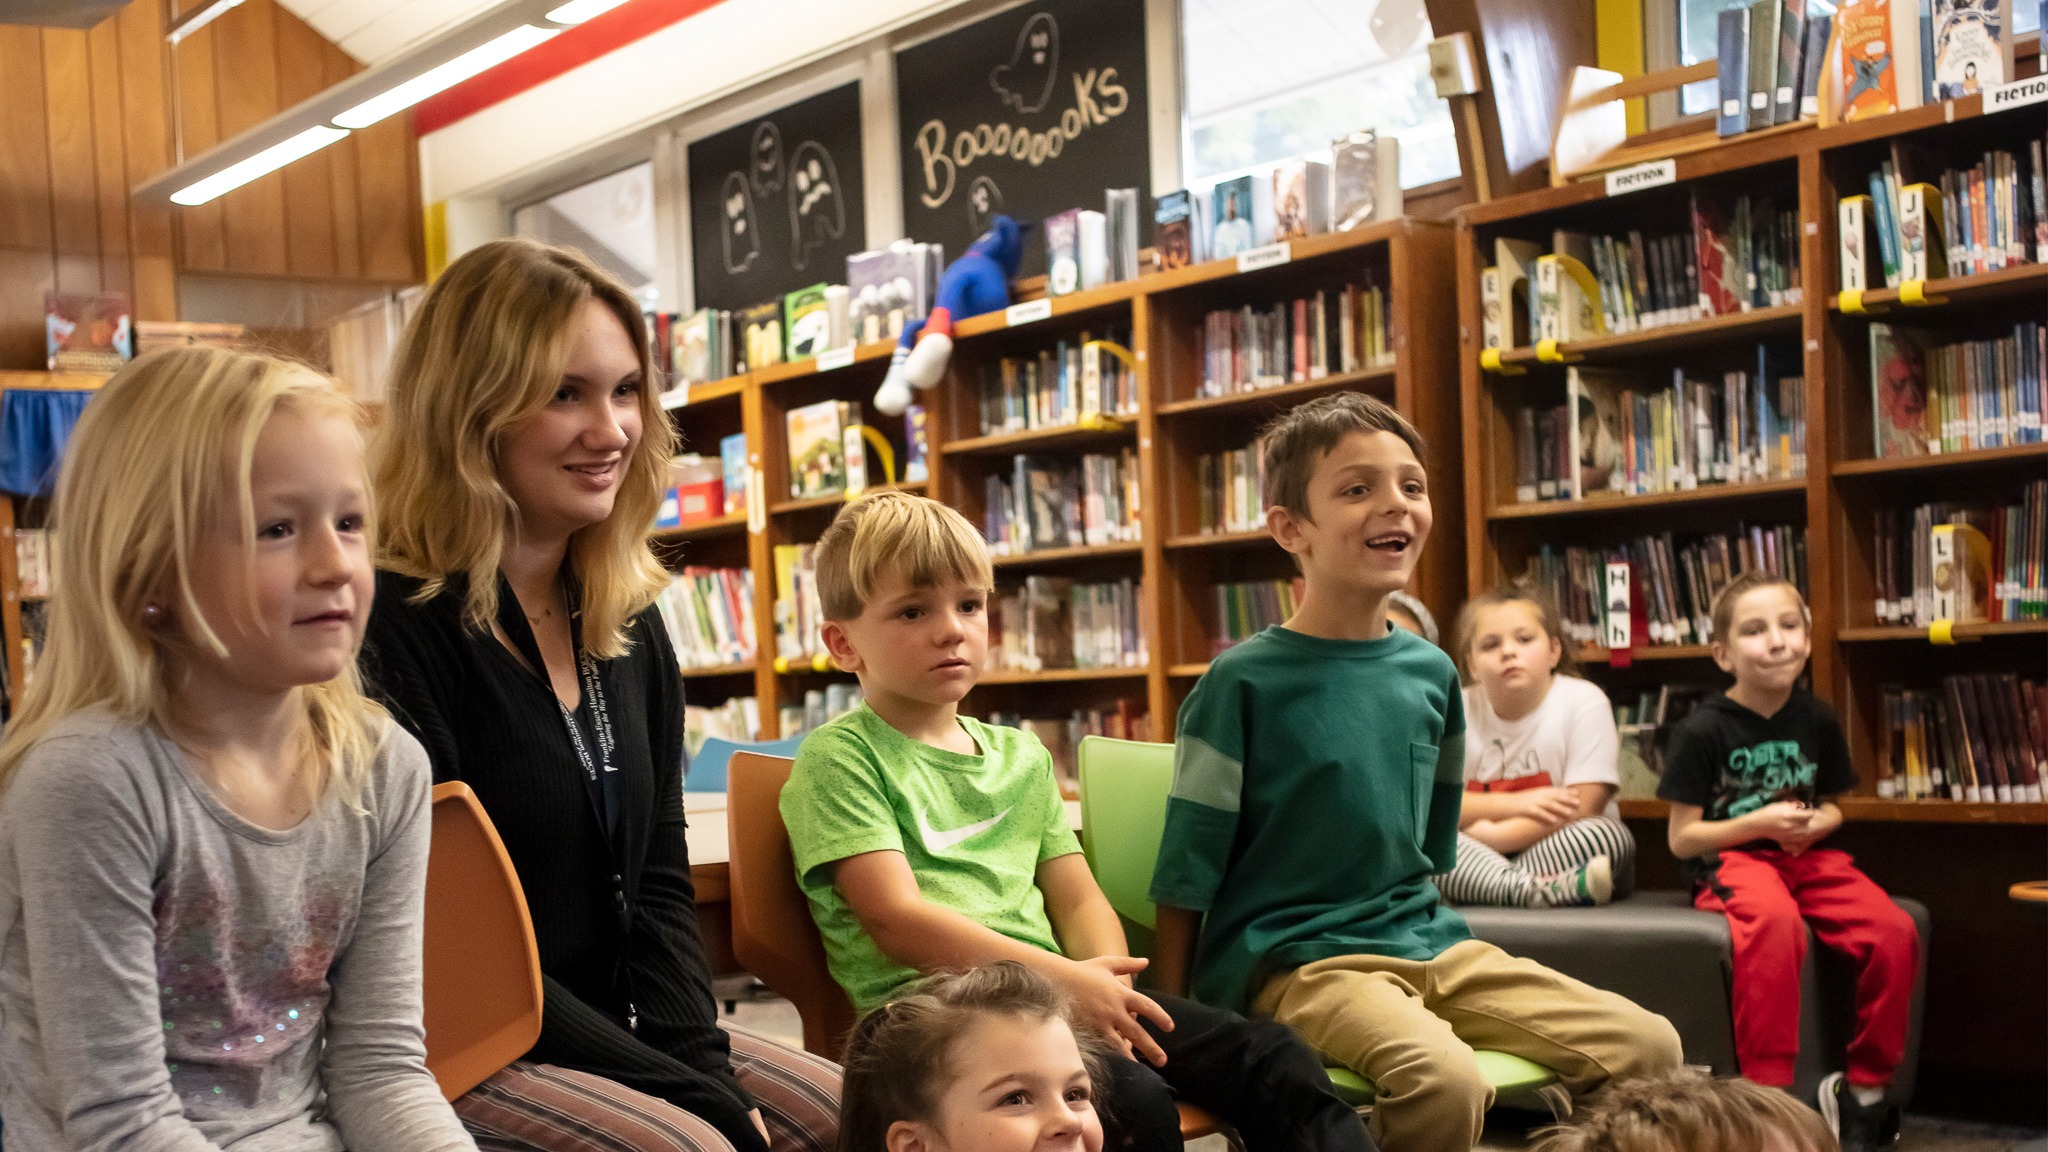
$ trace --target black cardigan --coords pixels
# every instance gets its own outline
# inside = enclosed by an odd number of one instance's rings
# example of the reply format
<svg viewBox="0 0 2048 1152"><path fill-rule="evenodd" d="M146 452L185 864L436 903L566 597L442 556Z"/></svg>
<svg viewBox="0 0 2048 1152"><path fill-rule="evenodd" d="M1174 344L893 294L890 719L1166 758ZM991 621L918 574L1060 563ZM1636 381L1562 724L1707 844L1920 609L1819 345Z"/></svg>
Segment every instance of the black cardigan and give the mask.
<svg viewBox="0 0 2048 1152"><path fill-rule="evenodd" d="M630 623L631 650L599 665L615 739L620 805L608 845L555 697L516 599L501 576L499 626L529 653L526 665L492 635L463 625L461 576L424 604L412 602L422 583L381 569L360 663L367 687L427 749L435 781L462 780L475 790L516 867L532 918L544 979L544 1029L530 1058L608 1076L657 1095L727 1130L755 1105L732 1077L728 1041L719 1027L697 923L687 852L682 787L685 754L681 683L673 650L655 607L644 610Z"/></svg>

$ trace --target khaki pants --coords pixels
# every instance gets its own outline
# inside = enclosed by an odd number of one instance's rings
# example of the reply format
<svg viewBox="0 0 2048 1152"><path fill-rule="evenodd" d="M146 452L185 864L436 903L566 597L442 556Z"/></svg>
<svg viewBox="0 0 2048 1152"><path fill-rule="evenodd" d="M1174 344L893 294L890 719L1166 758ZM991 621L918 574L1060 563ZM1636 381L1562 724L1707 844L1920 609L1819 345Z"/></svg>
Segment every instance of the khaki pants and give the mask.
<svg viewBox="0 0 2048 1152"><path fill-rule="evenodd" d="M1306 965L1272 979L1255 1000L1255 1011L1286 1023L1327 1058L1372 1079L1380 1092L1371 1123L1372 1134L1385 1152L1469 1152L1478 1141L1493 1094L1474 1061L1474 1047L1510 1053L1552 1069L1574 1096L1597 1090L1611 1080L1674 1070L1682 1062L1679 1038L1669 1022L1614 993L1599 990L1481 941L1468 939L1427 962L1370 955L1343 956Z"/></svg>

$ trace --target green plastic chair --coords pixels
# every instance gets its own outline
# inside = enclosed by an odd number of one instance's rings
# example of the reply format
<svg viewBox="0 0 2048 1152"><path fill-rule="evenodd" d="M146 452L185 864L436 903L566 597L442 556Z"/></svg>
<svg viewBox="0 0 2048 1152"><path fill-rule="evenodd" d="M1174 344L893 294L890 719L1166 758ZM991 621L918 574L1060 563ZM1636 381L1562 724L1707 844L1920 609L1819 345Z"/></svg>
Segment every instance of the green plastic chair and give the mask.
<svg viewBox="0 0 2048 1152"><path fill-rule="evenodd" d="M1150 953L1157 917L1149 892L1162 837L1173 772L1173 745L1088 736L1079 745L1079 768L1083 850L1096 879L1114 909L1135 929L1129 933L1134 954ZM1561 1118L1569 1112L1569 1098L1553 1071L1521 1057L1496 1051L1475 1050L1475 1057L1499 1103L1550 1113ZM1372 1104L1377 1092L1371 1081L1346 1067L1335 1066L1327 1068L1333 1089L1354 1108Z"/></svg>

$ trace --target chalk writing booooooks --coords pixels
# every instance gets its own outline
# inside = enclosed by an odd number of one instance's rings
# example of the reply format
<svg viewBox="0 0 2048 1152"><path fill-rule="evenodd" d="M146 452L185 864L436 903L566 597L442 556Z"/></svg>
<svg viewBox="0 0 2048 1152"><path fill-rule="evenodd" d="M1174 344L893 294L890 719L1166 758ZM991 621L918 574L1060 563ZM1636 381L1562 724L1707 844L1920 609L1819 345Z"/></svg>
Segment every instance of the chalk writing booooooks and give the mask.
<svg viewBox="0 0 2048 1152"><path fill-rule="evenodd" d="M942 119L930 119L918 131L915 142L925 184L919 198L928 209L946 205L955 191L958 171L985 157L1005 157L1037 167L1059 156L1066 143L1080 136L1088 127L1106 124L1129 108L1129 94L1117 80L1116 67L1072 74L1075 103L1061 113L1058 123L1038 132L1023 125L982 123L953 135L949 147L947 127Z"/></svg>

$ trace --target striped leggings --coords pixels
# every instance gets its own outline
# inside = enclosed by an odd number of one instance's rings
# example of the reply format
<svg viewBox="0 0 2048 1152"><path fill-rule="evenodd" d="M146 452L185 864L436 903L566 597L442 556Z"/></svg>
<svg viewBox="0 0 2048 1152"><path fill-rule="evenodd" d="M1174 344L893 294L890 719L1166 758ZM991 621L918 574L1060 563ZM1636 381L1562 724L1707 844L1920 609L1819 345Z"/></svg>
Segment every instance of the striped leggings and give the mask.
<svg viewBox="0 0 2048 1152"><path fill-rule="evenodd" d="M663 1101L589 1073L519 1060L456 1100L452 1106L482 1152L730 1152L733 1147L710 1123ZM833 1152L837 1142L841 1070L834 1063L724 1023L730 1036L731 1064L736 1079L757 1102L769 1133L770 1152Z"/></svg>
<svg viewBox="0 0 2048 1152"><path fill-rule="evenodd" d="M1434 878L1441 894L1450 904L1516 907L1533 907L1536 879L1570 871L1603 854L1610 858L1616 899L1633 889L1635 844L1626 824L1607 816L1595 816L1570 822L1511 858L1461 832L1458 836L1455 869Z"/></svg>

